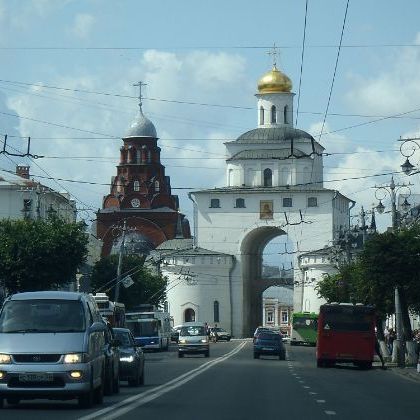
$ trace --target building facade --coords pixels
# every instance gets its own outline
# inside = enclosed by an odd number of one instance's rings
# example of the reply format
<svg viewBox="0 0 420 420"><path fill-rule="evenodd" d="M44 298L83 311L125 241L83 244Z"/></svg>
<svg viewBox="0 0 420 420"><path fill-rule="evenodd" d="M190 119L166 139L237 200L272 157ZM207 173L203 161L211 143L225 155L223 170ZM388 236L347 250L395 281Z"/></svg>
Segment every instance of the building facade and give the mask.
<svg viewBox="0 0 420 420"><path fill-rule="evenodd" d="M161 164L157 133L154 125L143 113L140 96L139 113L123 139L123 144L120 149L120 158L116 176L111 179L110 193L104 197L102 209L98 210L96 223L97 235L103 242L102 252L103 256L109 255L121 239L121 229L125 220L130 233L128 240L135 244L139 252L148 252L160 244L177 236L189 238L190 234L189 222L179 211L178 197L171 192L170 177L165 174L165 167ZM116 242L116 231L119 238Z"/></svg>
<svg viewBox="0 0 420 420"><path fill-rule="evenodd" d="M225 143L228 156L226 163L226 187L191 192L190 197L194 203L194 245L199 248L232 256L235 262L225 282L230 285L232 334L236 336L250 336L258 325L262 324L263 309L262 296L264 290L273 285L281 285L287 279L279 279L274 283L262 276L262 257L265 246L277 236L287 235L289 241L294 244L294 282L298 284L303 281L301 272L298 268L298 258L302 250L320 249L334 240L334 232L349 226L349 199L335 190L323 188L323 147L308 133L293 126L294 117L292 84L289 78L275 67L264 75L258 83L257 102L257 127L241 135L234 141ZM294 310L302 311L302 289L294 288Z"/></svg>
<svg viewBox="0 0 420 420"><path fill-rule="evenodd" d="M72 222L76 221L77 212L75 200L70 199L70 195L66 192L58 192L34 180L30 179L30 167L26 165L17 165L15 174L8 171L0 170L0 219L6 219L19 220L24 218L31 219L45 219L50 215L55 214L68 222Z"/></svg>

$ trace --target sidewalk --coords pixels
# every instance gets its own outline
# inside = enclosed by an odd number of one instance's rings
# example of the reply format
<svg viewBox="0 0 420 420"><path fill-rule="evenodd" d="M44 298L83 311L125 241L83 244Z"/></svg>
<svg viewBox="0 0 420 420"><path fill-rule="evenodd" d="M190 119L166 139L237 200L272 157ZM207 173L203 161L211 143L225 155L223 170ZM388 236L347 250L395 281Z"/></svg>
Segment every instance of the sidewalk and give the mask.
<svg viewBox="0 0 420 420"><path fill-rule="evenodd" d="M411 380L418 382L420 382L420 373L417 373L417 367L415 366L411 366L403 368L398 368L396 363L390 362L386 362L385 365L388 371ZM376 356L373 365L374 368L381 368L381 364L379 360L378 361Z"/></svg>

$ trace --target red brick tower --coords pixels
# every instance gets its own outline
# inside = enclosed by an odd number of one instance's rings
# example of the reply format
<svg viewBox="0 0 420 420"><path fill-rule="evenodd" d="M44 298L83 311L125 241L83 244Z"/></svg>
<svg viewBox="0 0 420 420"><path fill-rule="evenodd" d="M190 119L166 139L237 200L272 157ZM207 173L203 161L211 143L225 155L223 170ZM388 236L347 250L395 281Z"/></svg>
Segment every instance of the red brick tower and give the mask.
<svg viewBox="0 0 420 420"><path fill-rule="evenodd" d="M141 91L143 83L139 82L140 92L139 113L123 139L124 144L120 149L120 161L117 167L117 175L112 178L110 192L103 200L103 208L97 212L97 236L103 240L102 256L110 255L114 243L121 234L124 220L126 220L129 234L129 240L140 253L144 248L153 249L164 241L177 237L190 238L190 232L189 222L179 211L178 197L171 194L170 177L165 175L165 168L160 161L160 148L157 144L158 137L153 123L142 112Z"/></svg>

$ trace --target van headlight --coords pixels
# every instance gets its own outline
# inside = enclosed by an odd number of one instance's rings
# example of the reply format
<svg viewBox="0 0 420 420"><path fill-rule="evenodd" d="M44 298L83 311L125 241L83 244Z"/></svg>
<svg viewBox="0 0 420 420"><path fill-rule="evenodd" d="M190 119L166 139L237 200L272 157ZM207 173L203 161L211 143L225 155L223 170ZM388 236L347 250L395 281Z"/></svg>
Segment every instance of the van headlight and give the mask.
<svg viewBox="0 0 420 420"><path fill-rule="evenodd" d="M0 354L0 364L10 364L11 362L11 356L7 354Z"/></svg>
<svg viewBox="0 0 420 420"><path fill-rule="evenodd" d="M201 341L202 343L206 343L209 341L206 339L202 339Z"/></svg>
<svg viewBox="0 0 420 420"><path fill-rule="evenodd" d="M131 355L129 356L124 356L120 357L120 361L122 362L126 362L131 363L134 361L134 357Z"/></svg>
<svg viewBox="0 0 420 420"><path fill-rule="evenodd" d="M180 344L185 344L187 342L186 339L182 339L180 340L179 341Z"/></svg>
<svg viewBox="0 0 420 420"><path fill-rule="evenodd" d="M66 354L64 357L64 363L70 364L83 363L85 360L84 354L82 353L73 353L71 354Z"/></svg>

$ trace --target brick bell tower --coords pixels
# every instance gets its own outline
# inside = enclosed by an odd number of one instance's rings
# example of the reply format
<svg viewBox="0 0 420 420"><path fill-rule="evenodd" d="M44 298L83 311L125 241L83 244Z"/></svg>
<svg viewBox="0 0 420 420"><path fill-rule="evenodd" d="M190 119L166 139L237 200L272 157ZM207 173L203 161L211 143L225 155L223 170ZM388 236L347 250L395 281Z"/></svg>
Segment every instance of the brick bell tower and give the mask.
<svg viewBox="0 0 420 420"><path fill-rule="evenodd" d="M160 161L160 148L157 144L158 139L155 127L151 121L143 115L142 104L142 88L145 84L140 82L134 85L139 87L139 113L123 139L124 144L120 147L120 161L117 167L117 175L111 179L110 193L103 200L103 208L97 212L97 236L103 240L102 256L106 256L116 251L116 242L121 241L122 229L125 220L127 226L126 243L130 242L131 252L141 252L150 251L163 242L170 239L191 237L189 223L185 216L179 212L179 205L178 196L171 194L170 177L165 175L165 168Z"/></svg>

